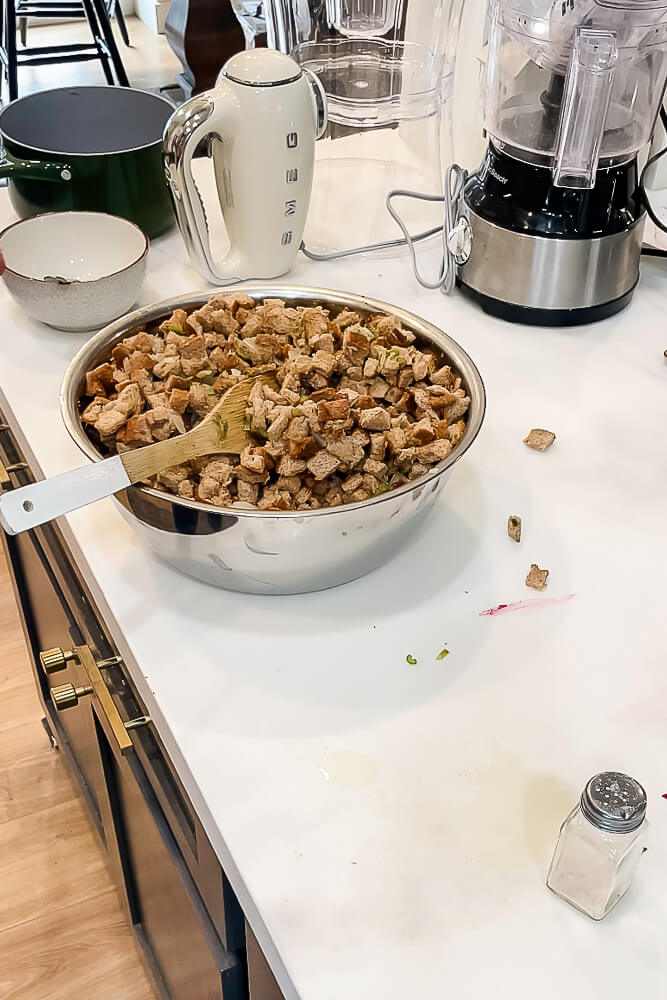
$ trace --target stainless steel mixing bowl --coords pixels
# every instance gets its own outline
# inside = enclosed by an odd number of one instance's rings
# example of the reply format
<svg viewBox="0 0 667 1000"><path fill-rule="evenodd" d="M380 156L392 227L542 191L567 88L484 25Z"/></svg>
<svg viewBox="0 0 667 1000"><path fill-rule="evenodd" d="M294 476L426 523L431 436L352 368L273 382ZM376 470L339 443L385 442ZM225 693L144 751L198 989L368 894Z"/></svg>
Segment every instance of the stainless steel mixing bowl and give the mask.
<svg viewBox="0 0 667 1000"><path fill-rule="evenodd" d="M200 502L188 501L148 487L132 486L117 497L128 520L154 554L187 574L225 589L256 594L287 594L317 591L351 581L379 567L399 550L428 515L454 464L466 453L480 430L485 410L485 391L479 372L467 353L442 331L411 313L381 301L327 289L253 284L241 288L255 299L282 298L290 306L324 305L337 312L346 307L362 314L387 311L399 317L406 328L438 347L460 375L471 400L465 436L449 457L423 476L403 486L362 503L304 512L265 512L232 508L220 509ZM166 317L176 308L194 309L204 304L218 289L191 296L175 298L137 310L105 327L80 350L67 371L61 391L61 405L65 426L75 442L92 461L101 458L101 453L87 435L80 420L80 401L85 391L85 373L108 359L116 342Z"/></svg>

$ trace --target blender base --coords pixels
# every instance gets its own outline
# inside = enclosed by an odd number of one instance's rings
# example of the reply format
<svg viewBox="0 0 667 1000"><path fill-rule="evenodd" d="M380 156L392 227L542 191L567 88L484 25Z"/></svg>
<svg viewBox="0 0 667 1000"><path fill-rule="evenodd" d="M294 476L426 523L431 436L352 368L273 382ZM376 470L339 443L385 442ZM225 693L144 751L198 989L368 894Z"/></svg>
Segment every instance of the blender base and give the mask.
<svg viewBox="0 0 667 1000"><path fill-rule="evenodd" d="M490 143L481 169L468 179L460 205L460 224L466 220L468 244L458 270L460 285L490 314L514 322L544 326L571 326L590 323L613 315L629 304L639 276L645 214L639 183L636 159L599 169L592 189L570 189L555 187L550 169L517 160Z"/></svg>
<svg viewBox="0 0 667 1000"><path fill-rule="evenodd" d="M631 290L620 297L608 303L584 308L564 309L541 309L516 305L498 300L483 294L465 285L460 278L457 278L457 287L480 306L485 313L512 323L548 327L568 327L588 324L606 319L620 312L630 304L636 285Z"/></svg>

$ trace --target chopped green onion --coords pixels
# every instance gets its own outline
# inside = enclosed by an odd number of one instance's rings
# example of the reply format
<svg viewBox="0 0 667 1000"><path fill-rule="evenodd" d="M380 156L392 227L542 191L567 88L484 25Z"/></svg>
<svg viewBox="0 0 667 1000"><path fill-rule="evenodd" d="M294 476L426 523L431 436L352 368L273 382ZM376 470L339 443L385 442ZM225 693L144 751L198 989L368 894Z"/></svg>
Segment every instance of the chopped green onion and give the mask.
<svg viewBox="0 0 667 1000"><path fill-rule="evenodd" d="M442 660L447 656L448 656L450 651L446 648L443 648L439 653L436 658L438 660Z"/></svg>
<svg viewBox="0 0 667 1000"><path fill-rule="evenodd" d="M410 665L416 665L418 661L415 657L410 654L409 653L406 657L406 662Z"/></svg>
<svg viewBox="0 0 667 1000"><path fill-rule="evenodd" d="M221 441L227 436L228 428L228 421L222 418L220 414L216 414L211 417L217 428L219 437Z"/></svg>

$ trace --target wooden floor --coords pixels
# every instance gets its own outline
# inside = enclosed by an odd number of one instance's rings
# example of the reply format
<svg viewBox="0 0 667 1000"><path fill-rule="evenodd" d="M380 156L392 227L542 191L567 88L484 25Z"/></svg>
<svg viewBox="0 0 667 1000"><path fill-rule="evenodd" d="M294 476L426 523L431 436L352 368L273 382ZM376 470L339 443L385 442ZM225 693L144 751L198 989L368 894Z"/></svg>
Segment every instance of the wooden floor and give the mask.
<svg viewBox="0 0 667 1000"><path fill-rule="evenodd" d="M139 958L138 951L106 869L102 849L60 752L52 749L41 724L41 709L36 694L14 598L3 555L0 549L0 1000L154 1000L155 996Z"/></svg>
<svg viewBox="0 0 667 1000"><path fill-rule="evenodd" d="M155 90L162 86L173 84L177 73L181 71L181 64L169 47L164 36L154 35L150 29L136 17L126 19L131 43L131 48L124 46L114 22L114 33L123 63L132 86L139 89ZM88 62L20 68L18 72L19 97L43 89L76 85L104 85L105 80L98 60ZM90 41L90 31L85 20L28 28L27 42L29 47L71 43L86 43Z"/></svg>

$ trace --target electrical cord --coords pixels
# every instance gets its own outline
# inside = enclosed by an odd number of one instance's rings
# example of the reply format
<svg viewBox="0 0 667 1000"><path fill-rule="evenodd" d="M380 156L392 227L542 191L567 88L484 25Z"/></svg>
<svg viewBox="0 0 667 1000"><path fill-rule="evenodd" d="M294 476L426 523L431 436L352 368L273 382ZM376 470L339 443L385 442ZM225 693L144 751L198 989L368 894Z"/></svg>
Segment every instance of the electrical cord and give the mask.
<svg viewBox="0 0 667 1000"><path fill-rule="evenodd" d="M300 248L306 258L316 261L329 261L380 250L393 249L406 245L410 254L413 271L418 282L425 288L432 289L440 288L443 294L450 294L455 287L456 275L456 258L454 252L449 249L448 241L456 222L455 216L467 176L466 172L456 164L449 167L445 174L444 195L430 195L406 189L393 189L386 195L386 208L403 233L403 238L381 242L347 250L318 253L308 249L303 241ZM392 204L393 199L400 197L410 198L421 201L444 203L443 224L414 235L410 234L404 222ZM443 253L438 278L434 281L430 281L421 274L417 263L415 243L439 233L442 237Z"/></svg>
<svg viewBox="0 0 667 1000"><path fill-rule="evenodd" d="M456 254L449 248L449 239L456 223L455 216L467 176L465 170L456 164L452 164L445 173L444 196L428 195L403 189L396 189L389 192L386 198L386 205L390 214L401 230L410 254L413 271L416 279L422 287L429 289L439 289L445 295L451 294L455 286L457 270ZM414 239L409 233L405 224L393 206L392 200L397 197L407 197L423 201L444 203L444 215L443 224L440 230L442 241L442 256L438 278L434 281L430 281L421 274L417 263Z"/></svg>
<svg viewBox="0 0 667 1000"><path fill-rule="evenodd" d="M301 252L309 259L315 261L328 261L340 259L352 256L381 250L397 248L406 244L404 239L396 239L345 250L322 253L318 253L308 249L303 241L300 247ZM411 238L415 241L421 240L440 232L442 227L438 226L425 231L416 235Z"/></svg>
<svg viewBox="0 0 667 1000"><path fill-rule="evenodd" d="M645 184L646 176L649 169L664 156L667 154L667 146L649 158L642 171L640 176L639 185L645 207L648 214L651 220L657 228L663 232L667 232L667 223L659 218L652 206L648 196ZM667 134L667 112L664 106L661 106L660 113L660 119ZM650 255L662 256L662 252Z"/></svg>

